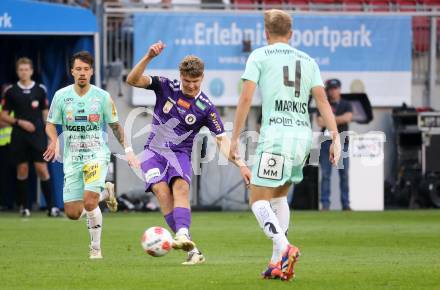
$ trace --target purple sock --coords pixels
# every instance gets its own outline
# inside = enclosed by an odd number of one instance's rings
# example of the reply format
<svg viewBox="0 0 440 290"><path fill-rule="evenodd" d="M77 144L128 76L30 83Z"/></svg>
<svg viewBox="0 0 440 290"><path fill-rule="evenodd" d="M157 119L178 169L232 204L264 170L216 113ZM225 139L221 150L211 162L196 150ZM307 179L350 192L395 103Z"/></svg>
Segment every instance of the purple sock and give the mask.
<svg viewBox="0 0 440 290"><path fill-rule="evenodd" d="M189 232L189 230L191 222L191 214L190 209L186 208L179 207L175 207L173 213L174 219L176 227L176 232L180 230L179 229L183 228L187 228Z"/></svg>
<svg viewBox="0 0 440 290"><path fill-rule="evenodd" d="M176 225L173 214L174 211L171 211L171 212L164 216L164 217L166 221L166 222L170 228L175 234L176 232Z"/></svg>

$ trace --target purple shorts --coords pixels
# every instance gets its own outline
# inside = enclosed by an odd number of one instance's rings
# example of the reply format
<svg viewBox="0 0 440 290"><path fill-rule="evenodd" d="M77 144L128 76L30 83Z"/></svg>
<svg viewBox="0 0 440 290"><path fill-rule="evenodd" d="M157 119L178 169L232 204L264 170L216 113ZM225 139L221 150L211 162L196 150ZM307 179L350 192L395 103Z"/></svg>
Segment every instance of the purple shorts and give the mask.
<svg viewBox="0 0 440 290"><path fill-rule="evenodd" d="M168 151L161 150L160 154L149 149L145 149L144 154L145 154L141 166L144 176L144 180L146 184L146 192L151 191L151 186L157 183L164 181L169 185L173 178L178 177L183 178L190 186L192 171L190 157L188 154L180 152Z"/></svg>

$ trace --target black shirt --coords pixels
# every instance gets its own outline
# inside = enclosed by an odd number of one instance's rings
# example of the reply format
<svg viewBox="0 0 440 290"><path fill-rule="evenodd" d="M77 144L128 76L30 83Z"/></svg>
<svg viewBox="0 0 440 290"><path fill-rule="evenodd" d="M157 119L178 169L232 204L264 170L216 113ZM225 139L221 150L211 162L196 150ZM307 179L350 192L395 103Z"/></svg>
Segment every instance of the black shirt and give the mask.
<svg viewBox="0 0 440 290"><path fill-rule="evenodd" d="M342 99L338 102L331 102L330 104L333 112L335 116L340 116L348 112L352 112L353 111L351 103L348 101ZM337 126L338 132L340 133L346 131L348 131L348 123L344 123L346 124L341 124ZM318 112L318 116L320 116L319 110ZM324 127L321 131L325 131Z"/></svg>
<svg viewBox="0 0 440 290"><path fill-rule="evenodd" d="M17 82L17 83L10 86L5 89L3 100L2 99L3 110L14 111L15 118L26 120L31 122L35 125L37 130L44 129L44 124L42 111L48 109L47 91L44 85L33 82L29 87L25 87Z"/></svg>

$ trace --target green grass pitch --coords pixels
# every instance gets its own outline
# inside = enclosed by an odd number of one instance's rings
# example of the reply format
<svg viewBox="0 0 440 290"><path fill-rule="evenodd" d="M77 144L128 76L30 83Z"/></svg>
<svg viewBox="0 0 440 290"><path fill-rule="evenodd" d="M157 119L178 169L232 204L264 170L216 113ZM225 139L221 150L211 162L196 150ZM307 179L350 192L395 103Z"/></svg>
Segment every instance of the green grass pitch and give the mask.
<svg viewBox="0 0 440 290"><path fill-rule="evenodd" d="M23 219L14 214L0 214L0 289L186 289L440 289L440 211L389 211L360 213L354 212L293 212L289 239L303 251L296 270L297 278L291 282L261 279L260 274L271 255L271 241L267 239L258 227L251 212L227 213L194 212L192 232L194 239L207 258L207 264L195 266L181 266L185 258L184 253L175 251L162 258L153 258L142 252L140 244L140 236L145 228L156 225L166 226L159 213L141 214L127 213L105 214L104 219L102 244L104 260L88 261L88 247L89 237L84 220L50 219L40 214L34 214L30 219Z"/></svg>

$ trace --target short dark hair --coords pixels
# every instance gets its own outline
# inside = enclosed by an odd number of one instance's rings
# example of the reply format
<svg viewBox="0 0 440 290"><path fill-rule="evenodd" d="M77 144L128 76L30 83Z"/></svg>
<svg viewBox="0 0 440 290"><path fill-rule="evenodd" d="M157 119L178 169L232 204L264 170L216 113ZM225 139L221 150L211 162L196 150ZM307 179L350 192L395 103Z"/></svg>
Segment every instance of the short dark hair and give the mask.
<svg viewBox="0 0 440 290"><path fill-rule="evenodd" d="M72 57L70 63L70 67L73 68L74 63L76 59L78 59L88 64L93 68L94 63L94 59L92 55L87 51L82 51L75 53Z"/></svg>

